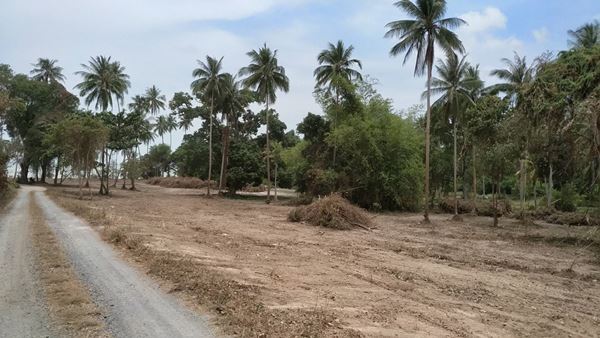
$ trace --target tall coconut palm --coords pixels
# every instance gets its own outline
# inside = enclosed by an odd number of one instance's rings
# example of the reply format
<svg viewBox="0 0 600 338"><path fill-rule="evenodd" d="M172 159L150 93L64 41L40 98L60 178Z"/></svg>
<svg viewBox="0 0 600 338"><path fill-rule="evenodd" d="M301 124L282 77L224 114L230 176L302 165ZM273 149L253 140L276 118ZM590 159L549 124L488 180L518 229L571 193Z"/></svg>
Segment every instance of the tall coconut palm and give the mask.
<svg viewBox="0 0 600 338"><path fill-rule="evenodd" d="M213 156L212 153L212 135L214 110L216 102L222 91L225 74L221 73L222 67L222 62L223 58L217 59L206 55L206 62L198 60L199 68L196 68L193 72L193 77L198 78L192 82L191 86L193 93L204 102L208 102L210 105L209 130L209 157L208 174L207 195L210 199L211 195L211 177Z"/></svg>
<svg viewBox="0 0 600 338"><path fill-rule="evenodd" d="M240 84L233 75L227 73L224 78L222 94L220 98L220 107L222 114L222 118L225 119L226 123L223 133L222 152L222 157L219 184L219 191L221 192L226 186L228 161L229 157L229 151L231 128L232 124L236 123L244 112L246 108L252 101L252 94L249 90L241 88Z"/></svg>
<svg viewBox="0 0 600 338"><path fill-rule="evenodd" d="M438 107L446 113L446 120L451 122L453 130L453 147L454 152L453 156L454 176L454 219L459 221L458 209L457 184L457 126L461 118L461 113L465 110L467 106L473 103L471 96L471 89L477 85L473 83L476 80L468 76L468 72L470 65L466 60L466 55L459 59L457 55L453 53L449 53L446 60L440 60L436 66L438 76L432 78L431 85L431 93L434 95L442 95L433 104L434 107Z"/></svg>
<svg viewBox="0 0 600 338"><path fill-rule="evenodd" d="M527 64L526 56L520 57L515 51L513 60L506 58L500 59L506 66L506 68L492 70L490 74L504 81L486 88L485 91L491 94L503 93L510 96L513 100L513 104L518 105L520 96L524 86L532 81L534 77L534 67Z"/></svg>
<svg viewBox="0 0 600 338"><path fill-rule="evenodd" d="M85 97L85 102L88 106L95 102L95 109L106 110L113 107L113 102L116 102L118 110L130 85L129 76L124 73L125 69L118 61L111 61L111 57L99 56L90 59L89 64L82 64L83 70L75 73L83 77L83 81L74 87L80 90L80 96Z"/></svg>
<svg viewBox="0 0 600 338"><path fill-rule="evenodd" d="M169 133L169 142L170 140L169 146L172 147L172 131L177 129L178 128L178 124L176 118L174 117L176 116L170 115L166 118L166 126Z"/></svg>
<svg viewBox="0 0 600 338"><path fill-rule="evenodd" d="M584 48L591 48L595 46L600 44L600 22L597 20L592 21L594 22L587 23L575 30L569 30L568 33L571 39L569 39L568 43L571 47L575 49Z"/></svg>
<svg viewBox="0 0 600 338"><path fill-rule="evenodd" d="M338 80L343 80L350 81L354 79L362 79L361 73L353 68L355 66L362 70L362 64L360 60L351 58L355 48L351 45L346 48L343 41L339 40L336 44L329 43L327 49L321 51L317 58L319 65L314 71L314 75L316 79L316 87L322 87L327 86L330 90L334 90L336 94L336 103L339 103L339 91L335 83Z"/></svg>
<svg viewBox="0 0 600 338"><path fill-rule="evenodd" d="M452 30L466 23L461 18L444 18L447 8L446 0L417 0L413 2L409 0L399 0L394 5L412 18L390 22L385 26L390 30L385 34L385 38L399 38L399 42L393 46L390 52L392 56L404 55L404 65L412 54L416 54L416 61L414 71L414 76L422 76L426 71L427 75L427 104L425 138L425 200L424 221L429 223L429 166L431 110L431 82L433 65L435 58L435 49L436 45L447 53L457 51L463 53L464 49L462 42Z"/></svg>
<svg viewBox="0 0 600 338"><path fill-rule="evenodd" d="M147 89L144 96L146 103L148 111L152 116L156 116L160 111L165 109L166 98L157 87L153 85L153 86Z"/></svg>
<svg viewBox="0 0 600 338"><path fill-rule="evenodd" d="M95 101L95 108L105 111L110 107L113 108L113 102L117 104L117 110L120 111L120 106L123 102L125 93L126 94L130 85L129 77L125 72L125 68L117 61L111 61L111 57L97 56L90 59L89 64L82 64L83 70L75 73L83 77L83 81L76 85L75 88L80 90L80 96L85 97L85 102L88 106ZM105 164L107 156L106 150L102 149L101 164L102 169L100 195L109 195L109 186L108 182L109 170Z"/></svg>
<svg viewBox="0 0 600 338"><path fill-rule="evenodd" d="M148 120L144 120L144 121L139 132L139 140L144 143L146 144L146 152L148 155L149 151L149 143L154 141L155 139L155 134L153 125Z"/></svg>
<svg viewBox="0 0 600 338"><path fill-rule="evenodd" d="M62 74L63 68L56 65L59 60L54 60L43 58L38 58L37 63L33 64L34 68L31 72L34 80L38 81L42 81L47 83L54 82L62 82L65 80L65 76Z"/></svg>
<svg viewBox="0 0 600 338"><path fill-rule="evenodd" d="M481 79L480 74L479 65L468 65L466 72L466 76L469 80L469 95L472 101L475 102L482 96L484 88L484 83ZM477 148L475 142L470 142L470 146L472 154L472 193L473 205L475 205L477 197L477 171L476 158Z"/></svg>
<svg viewBox="0 0 600 338"><path fill-rule="evenodd" d="M242 68L239 72L241 76L247 76L243 81L245 88L250 88L256 91L258 99L266 105L266 143L267 173L267 202L270 202L271 186L270 152L271 154L269 134L269 105L275 103L277 97L276 94L278 90L282 90L287 93L289 90L289 78L286 76L284 67L278 65L277 50L271 50L266 44L257 51L253 50L247 53L252 62L247 66Z"/></svg>
<svg viewBox="0 0 600 338"><path fill-rule="evenodd" d="M154 126L154 132L160 136L161 138L161 143L165 145L164 138L164 134L165 134L170 131L169 130L169 123L167 117L160 115L162 116L159 116Z"/></svg>

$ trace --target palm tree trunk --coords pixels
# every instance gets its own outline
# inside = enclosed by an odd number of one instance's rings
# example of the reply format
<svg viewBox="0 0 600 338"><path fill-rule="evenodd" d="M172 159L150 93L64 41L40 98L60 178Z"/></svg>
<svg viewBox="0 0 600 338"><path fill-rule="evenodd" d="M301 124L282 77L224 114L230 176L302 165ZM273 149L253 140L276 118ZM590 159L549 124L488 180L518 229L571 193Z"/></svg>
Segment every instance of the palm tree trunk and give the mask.
<svg viewBox="0 0 600 338"><path fill-rule="evenodd" d="M547 191L547 207L548 209L552 208L552 203L553 183L553 168L551 164L549 168L550 169L548 178L548 182L546 187Z"/></svg>
<svg viewBox="0 0 600 338"><path fill-rule="evenodd" d="M456 220L458 217L458 207L457 184L457 132L456 121L454 118L453 125L453 144L454 150L453 148L454 153L453 154L454 158L453 161L454 166L453 170L454 188L454 216ZM464 190L463 193L464 195Z"/></svg>
<svg viewBox="0 0 600 338"><path fill-rule="evenodd" d="M213 120L214 98L214 93L212 93L211 96L211 109L210 113L209 132L209 161L208 174L207 193L207 197L210 198L211 196L211 184L212 162L212 138Z"/></svg>
<svg viewBox="0 0 600 338"><path fill-rule="evenodd" d="M425 183L425 195L424 218L424 223L430 223L429 214L429 193L430 185L429 178L430 156L430 135L431 113L431 90L432 68L433 65L432 62L428 62L427 93L427 106L426 119L425 142L425 171L424 175Z"/></svg>
<svg viewBox="0 0 600 338"><path fill-rule="evenodd" d="M472 195L473 201L473 206L474 210L472 211L475 211L477 198L477 186L476 165L476 154L475 156L476 150L475 145L473 145L472 148L472 165L473 185L472 189L473 193L473 197Z"/></svg>
<svg viewBox="0 0 600 338"><path fill-rule="evenodd" d="M57 163L56 163L54 179L53 181L54 185L57 185L58 181L58 177L60 166L60 160L61 156L59 155L57 158Z"/></svg>
<svg viewBox="0 0 600 338"><path fill-rule="evenodd" d="M277 186L278 168L278 164L276 160L275 163L274 180L274 200L277 201L278 201Z"/></svg>
<svg viewBox="0 0 600 338"><path fill-rule="evenodd" d="M229 123L229 119L227 119L227 124L224 130L222 144L223 142L222 149L222 157L220 174L219 183L219 194L225 187L226 174L228 158L229 144L229 130L230 128Z"/></svg>
<svg viewBox="0 0 600 338"><path fill-rule="evenodd" d="M271 184L270 160L270 148L269 127L269 101L267 98L266 103L266 144L267 150L266 148L267 164L267 203L270 202Z"/></svg>

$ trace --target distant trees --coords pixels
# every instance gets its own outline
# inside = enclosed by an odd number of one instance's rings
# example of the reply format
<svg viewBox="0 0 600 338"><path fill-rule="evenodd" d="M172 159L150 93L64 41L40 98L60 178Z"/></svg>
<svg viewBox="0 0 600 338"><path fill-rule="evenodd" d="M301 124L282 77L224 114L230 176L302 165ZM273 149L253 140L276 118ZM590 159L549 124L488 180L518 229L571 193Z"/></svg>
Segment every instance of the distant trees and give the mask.
<svg viewBox="0 0 600 338"><path fill-rule="evenodd" d="M395 56L404 54L404 64L412 54L416 54L416 60L414 74L420 76L427 72L427 106L425 132L425 201L429 200L430 187L429 185L431 104L431 83L433 66L435 59L435 46L438 46L447 53L457 51L463 53L464 48L458 36L450 30L465 24L464 20L457 18L444 18L448 6L445 0L421 0L414 3L409 0L399 0L394 5L414 19L408 20L401 20L390 22L385 26L390 30L384 35L388 38L400 38L399 42L391 48L390 55ZM428 203L425 203L424 221L429 223L429 210Z"/></svg>
<svg viewBox="0 0 600 338"><path fill-rule="evenodd" d="M65 79L64 75L62 74L63 68L56 65L58 61L43 58L39 58L37 62L34 65L35 68L31 71L32 78L33 80L42 81L46 83L55 82L63 82Z"/></svg>

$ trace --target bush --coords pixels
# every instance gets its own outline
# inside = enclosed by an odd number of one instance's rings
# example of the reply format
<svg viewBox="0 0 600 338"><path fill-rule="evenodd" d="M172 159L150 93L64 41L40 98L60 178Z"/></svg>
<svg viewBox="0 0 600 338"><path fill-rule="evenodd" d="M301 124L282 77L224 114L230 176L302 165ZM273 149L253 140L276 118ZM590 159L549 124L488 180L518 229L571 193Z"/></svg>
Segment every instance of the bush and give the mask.
<svg viewBox="0 0 600 338"><path fill-rule="evenodd" d="M369 228L372 223L366 212L362 209L353 205L347 200L337 194L335 194L314 202L307 206L301 206L291 210L288 216L288 220L294 222L306 222L312 225L344 230L348 230L356 227Z"/></svg>
<svg viewBox="0 0 600 338"><path fill-rule="evenodd" d="M472 200L458 199L458 214L465 214L472 213L475 208ZM439 203L439 207L443 212L448 213L454 213L455 204L454 203L454 198L444 198Z"/></svg>
<svg viewBox="0 0 600 338"><path fill-rule="evenodd" d="M169 188L199 189L206 188L208 182L195 177L155 177L147 180L145 182L152 185L156 185ZM211 181L211 187L218 187L215 181Z"/></svg>
<svg viewBox="0 0 600 338"><path fill-rule="evenodd" d="M576 201L578 197L574 187L572 184L566 184L561 188L558 201L555 204L556 209L560 211L569 212L573 212L577 211Z"/></svg>

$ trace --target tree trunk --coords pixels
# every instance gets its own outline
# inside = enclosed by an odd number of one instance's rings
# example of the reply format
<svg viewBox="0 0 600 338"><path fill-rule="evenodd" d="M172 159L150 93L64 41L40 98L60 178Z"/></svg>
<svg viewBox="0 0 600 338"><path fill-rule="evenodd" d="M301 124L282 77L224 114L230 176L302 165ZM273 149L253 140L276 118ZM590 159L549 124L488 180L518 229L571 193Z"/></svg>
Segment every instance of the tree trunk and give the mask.
<svg viewBox="0 0 600 338"><path fill-rule="evenodd" d="M41 180L42 184L46 184L46 181L48 168L49 162L48 164L46 160L43 160L41 166L42 172L41 176Z"/></svg>
<svg viewBox="0 0 600 338"><path fill-rule="evenodd" d="M453 148L454 146L453 152L454 150L453 157L454 157L453 161L454 166L453 170L454 188L454 217L458 219L458 207L457 184L457 133L456 120L454 120L453 123Z"/></svg>
<svg viewBox="0 0 600 338"><path fill-rule="evenodd" d="M220 174L219 183L219 195L225 187L225 181L228 152L229 132L229 119L227 119L227 124L224 129L222 137L222 157Z"/></svg>
<svg viewBox="0 0 600 338"><path fill-rule="evenodd" d="M30 163L29 164L29 159L28 159L24 157L21 161L20 166L20 170L21 168L19 183L28 183L28 175Z"/></svg>
<svg viewBox="0 0 600 338"><path fill-rule="evenodd" d="M211 184L212 162L212 137L213 121L214 99L214 94L215 93L211 94L211 108L210 112L209 133L209 161L208 174L207 193L207 197L210 198L211 196Z"/></svg>
<svg viewBox="0 0 600 338"><path fill-rule="evenodd" d="M61 156L59 155L57 158L57 162L55 168L55 173L53 182L55 186L56 185L58 184L58 176L60 168L60 160Z"/></svg>
<svg viewBox="0 0 600 338"><path fill-rule="evenodd" d="M525 201L525 190L526 186L525 167L525 160L521 159L520 162L520 183L519 181L520 199L521 217L522 219L524 215Z"/></svg>
<svg viewBox="0 0 600 338"><path fill-rule="evenodd" d="M274 200L277 201L278 201L277 185L278 169L278 164L276 160L275 163L274 180Z"/></svg>
<svg viewBox="0 0 600 338"><path fill-rule="evenodd" d="M476 208L477 194L477 186L476 165L476 150L475 145L473 145L472 152L472 165L473 185L472 189L473 193L472 199L473 197L473 207Z"/></svg>
<svg viewBox="0 0 600 338"><path fill-rule="evenodd" d="M534 210L537 210L537 190L536 192L537 184L537 179L534 175L533 187L534 203Z"/></svg>
<svg viewBox="0 0 600 338"><path fill-rule="evenodd" d="M430 185L429 177L430 155L430 135L431 113L431 87L432 69L433 65L432 62L428 62L427 87L427 105L426 118L425 141L425 174L424 172L425 180L425 200L424 219L424 223L430 223L429 214L429 206L428 204L430 192L429 193Z"/></svg>
<svg viewBox="0 0 600 338"><path fill-rule="evenodd" d="M270 201L271 189L271 181L270 160L270 151L271 153L270 147L269 126L269 101L267 98L266 107L266 142L267 172L267 203L271 202Z"/></svg>
<svg viewBox="0 0 600 338"><path fill-rule="evenodd" d="M497 197L498 191L498 184L499 186L498 180L495 180L494 184L492 186L492 193L493 217L493 226L496 227L498 226L498 201Z"/></svg>
<svg viewBox="0 0 600 338"><path fill-rule="evenodd" d="M547 208L550 209L552 208L552 203L553 183L553 169L551 164L549 170L548 182L546 187L547 191Z"/></svg>

